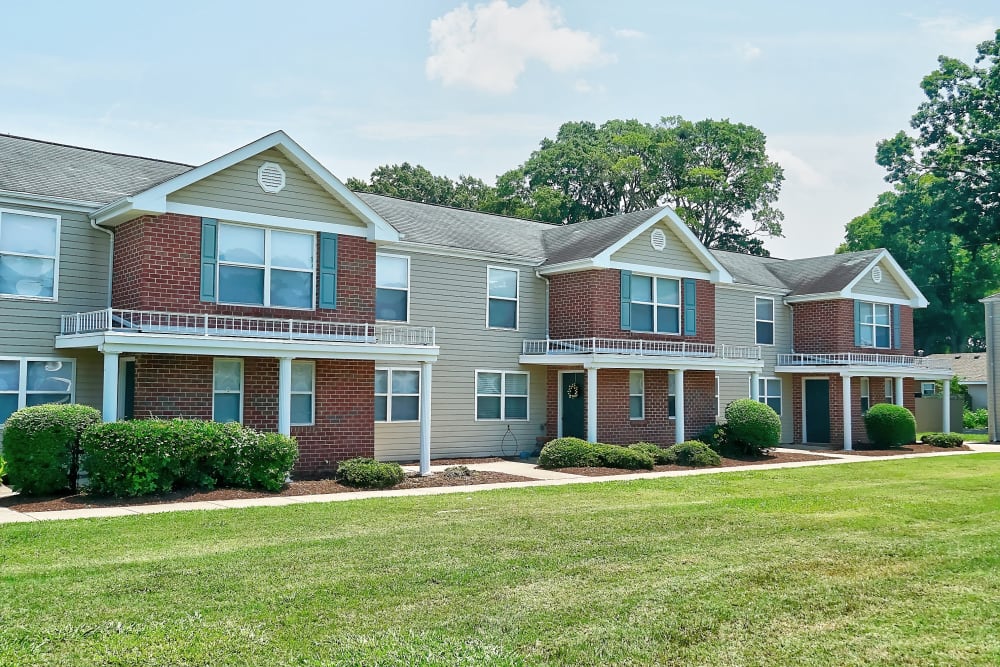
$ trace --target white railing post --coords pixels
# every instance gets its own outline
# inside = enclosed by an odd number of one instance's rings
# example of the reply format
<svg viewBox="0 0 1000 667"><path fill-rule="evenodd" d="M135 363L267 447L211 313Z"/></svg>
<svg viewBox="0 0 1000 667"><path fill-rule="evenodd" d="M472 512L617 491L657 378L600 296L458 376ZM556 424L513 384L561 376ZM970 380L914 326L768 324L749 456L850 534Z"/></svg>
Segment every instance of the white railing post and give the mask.
<svg viewBox="0 0 1000 667"><path fill-rule="evenodd" d="M79 333L80 331L80 318L81 316L78 312L75 316L75 324L74 333Z"/></svg>
<svg viewBox="0 0 1000 667"><path fill-rule="evenodd" d="M203 335L208 338L209 335L209 316L206 312L203 319Z"/></svg>
<svg viewBox="0 0 1000 667"><path fill-rule="evenodd" d="M288 323L288 339L291 340L293 339L293 334L294 320L290 319L289 319L287 323Z"/></svg>

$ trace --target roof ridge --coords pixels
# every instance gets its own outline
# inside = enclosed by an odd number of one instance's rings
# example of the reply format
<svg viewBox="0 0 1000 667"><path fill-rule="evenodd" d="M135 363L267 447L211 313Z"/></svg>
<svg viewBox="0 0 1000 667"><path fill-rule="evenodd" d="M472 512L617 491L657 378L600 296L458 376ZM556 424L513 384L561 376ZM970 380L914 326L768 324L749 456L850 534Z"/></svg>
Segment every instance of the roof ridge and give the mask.
<svg viewBox="0 0 1000 667"><path fill-rule="evenodd" d="M69 148L89 152L148 161L194 168L196 166L190 164L181 162L137 155L103 150L70 144L27 137L6 133L0 133L0 138L9 138L36 143Z"/></svg>

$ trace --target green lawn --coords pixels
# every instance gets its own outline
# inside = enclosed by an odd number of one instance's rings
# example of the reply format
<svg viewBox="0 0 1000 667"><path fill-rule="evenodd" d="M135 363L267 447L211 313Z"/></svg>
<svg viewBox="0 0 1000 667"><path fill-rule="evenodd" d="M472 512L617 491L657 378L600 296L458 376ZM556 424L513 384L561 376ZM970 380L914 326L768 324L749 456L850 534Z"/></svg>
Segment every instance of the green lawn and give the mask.
<svg viewBox="0 0 1000 667"><path fill-rule="evenodd" d="M1000 455L981 454L629 482L534 488L441 496L0 526L0 665L480 665L561 664L822 665L995 665L1000 663Z"/></svg>

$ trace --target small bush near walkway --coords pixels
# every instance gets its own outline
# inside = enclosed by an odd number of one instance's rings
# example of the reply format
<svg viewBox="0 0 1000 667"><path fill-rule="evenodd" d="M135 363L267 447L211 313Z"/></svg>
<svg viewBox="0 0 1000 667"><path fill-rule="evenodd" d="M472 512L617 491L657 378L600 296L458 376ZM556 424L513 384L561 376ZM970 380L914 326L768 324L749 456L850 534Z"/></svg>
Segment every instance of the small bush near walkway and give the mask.
<svg viewBox="0 0 1000 667"><path fill-rule="evenodd" d="M881 447L896 447L906 444L913 443L916 439L916 424L913 414L905 407L887 403L881 403L873 406L865 413L864 420L867 436L874 445Z"/></svg>
<svg viewBox="0 0 1000 667"><path fill-rule="evenodd" d="M781 433L781 419L770 406L751 399L740 399L732 402L725 408L725 436L726 444L733 447L740 453L751 455L759 455L779 444Z"/></svg>
<svg viewBox="0 0 1000 667"><path fill-rule="evenodd" d="M721 456L710 448L706 443L695 440L680 443L670 447L667 451L672 463L683 466L708 467L721 465L722 461Z"/></svg>
<svg viewBox="0 0 1000 667"><path fill-rule="evenodd" d="M646 442L640 442L629 445L628 448L635 451L639 451L650 455L653 459L655 464L660 465L674 463L668 449L654 443Z"/></svg>
<svg viewBox="0 0 1000 667"><path fill-rule="evenodd" d="M925 444L931 445L936 447L949 448L956 448L961 447L964 443L964 438L961 434L953 433L927 433L921 436L920 441Z"/></svg>
<svg viewBox="0 0 1000 667"><path fill-rule="evenodd" d="M11 488L27 495L43 495L76 489L79 466L81 433L88 427L101 421L100 412L89 406L70 404L49 404L22 408L10 415L4 424L3 437L3 449L8 469L7 474Z"/></svg>
<svg viewBox="0 0 1000 667"><path fill-rule="evenodd" d="M382 489L394 486L402 482L405 478L405 472L398 463L388 462L382 462L369 458L360 457L339 462L336 474L336 480L345 485L359 488Z"/></svg>
<svg viewBox="0 0 1000 667"><path fill-rule="evenodd" d="M652 469L655 464L654 455L644 450L647 443L638 448L633 448L590 442L576 438L560 438L551 441L544 446L539 457L539 466L545 468L588 467L605 467L627 469Z"/></svg>

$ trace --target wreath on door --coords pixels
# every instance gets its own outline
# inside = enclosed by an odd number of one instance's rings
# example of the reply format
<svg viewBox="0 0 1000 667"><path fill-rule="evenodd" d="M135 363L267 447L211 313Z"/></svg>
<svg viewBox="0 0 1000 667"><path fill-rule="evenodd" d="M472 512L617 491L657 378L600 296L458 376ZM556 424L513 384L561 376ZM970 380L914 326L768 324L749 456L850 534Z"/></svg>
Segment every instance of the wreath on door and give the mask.
<svg viewBox="0 0 1000 667"><path fill-rule="evenodd" d="M579 397L580 393L580 388L578 384L574 382L567 387L567 397L571 399L575 399Z"/></svg>

